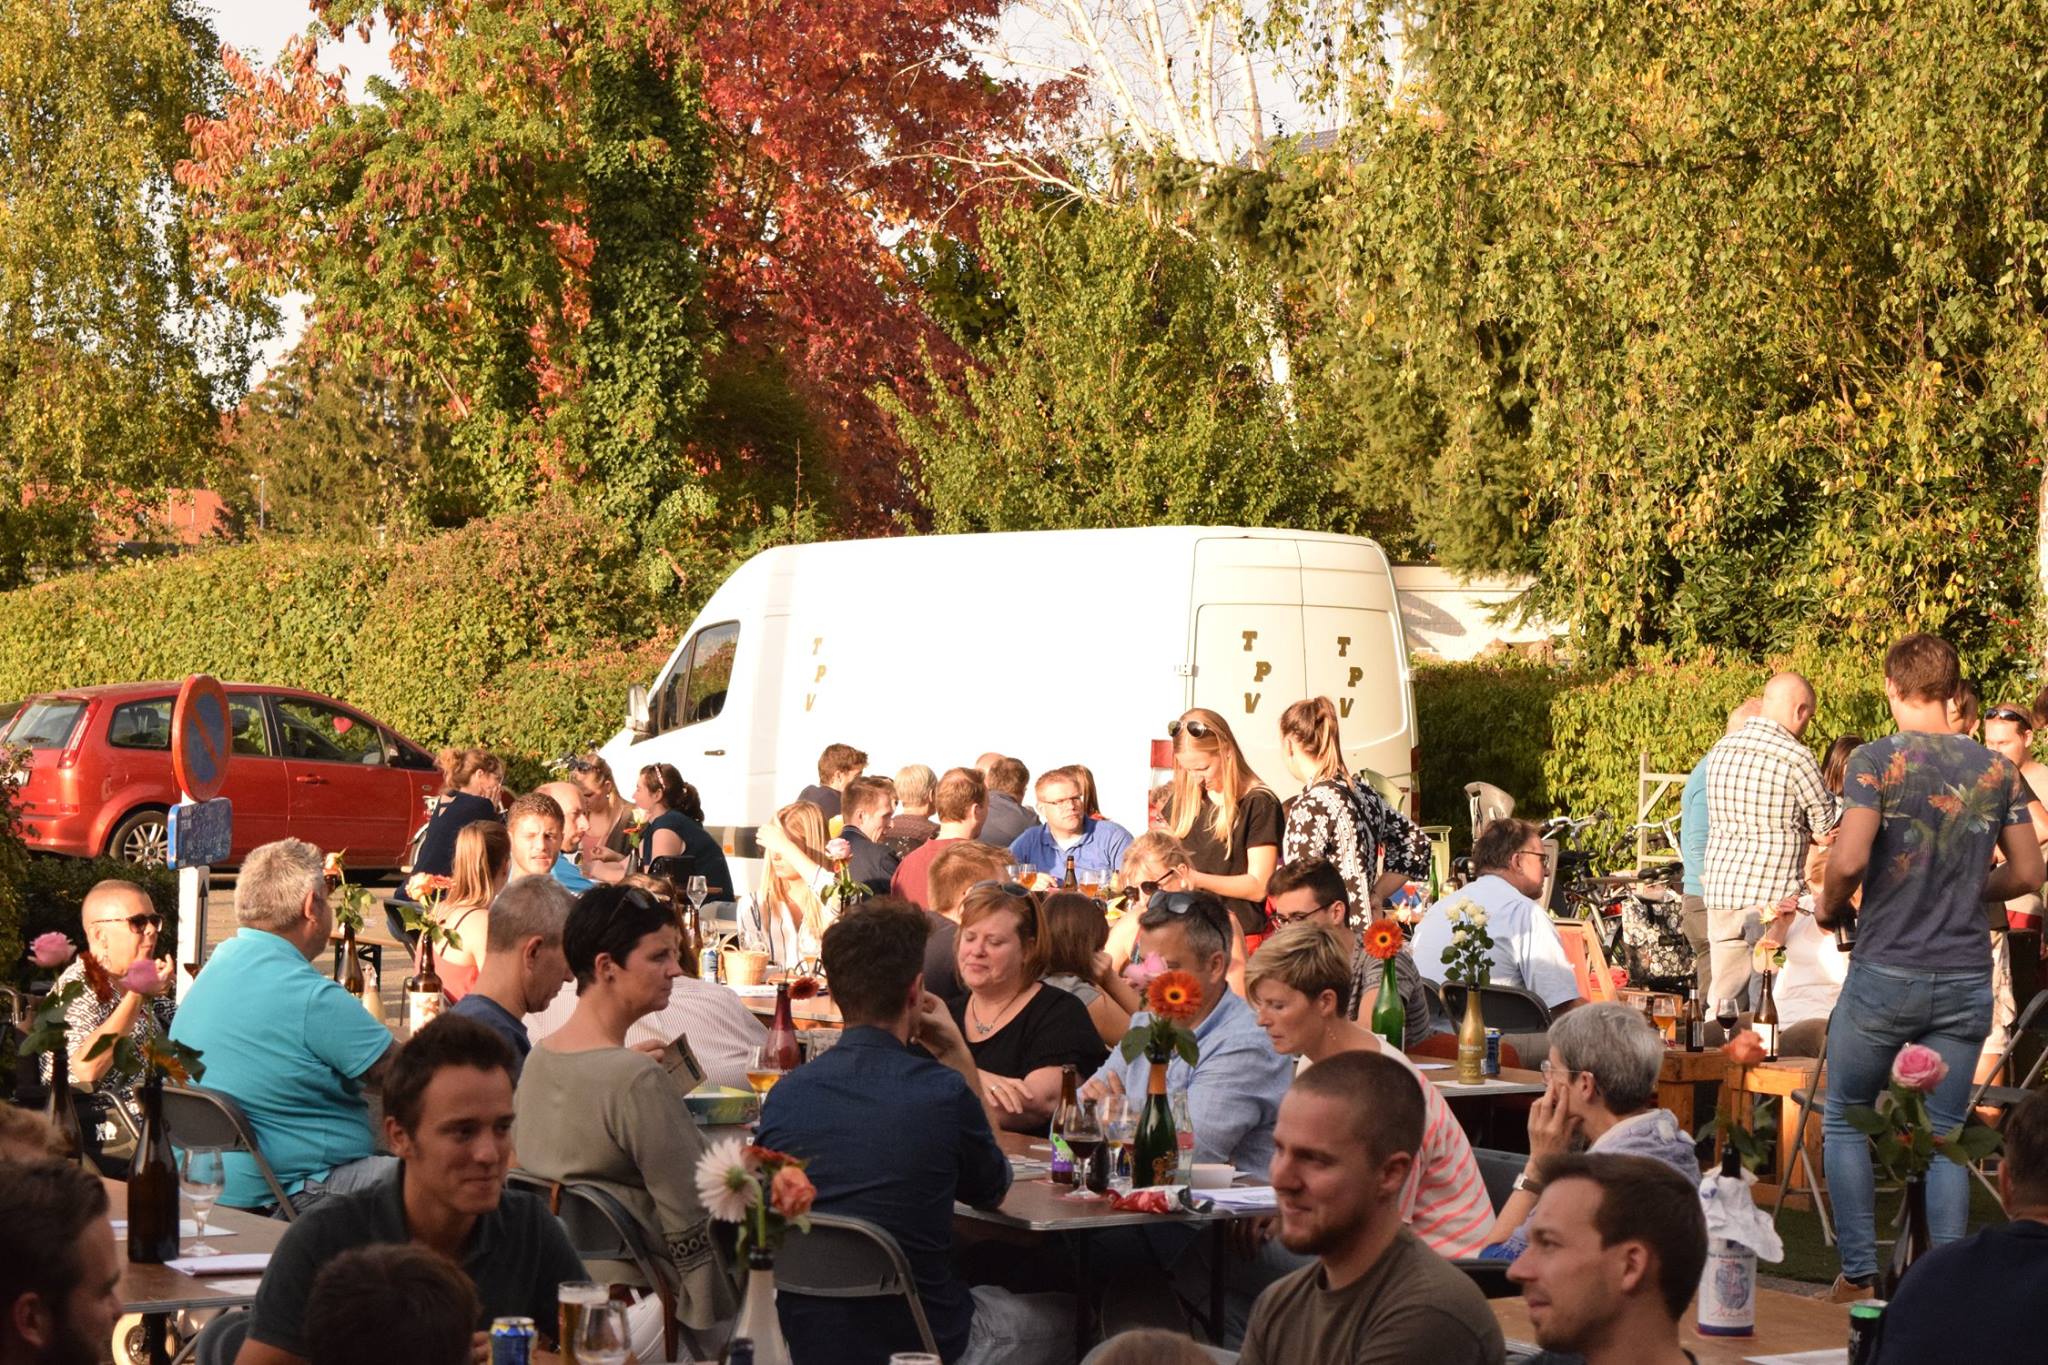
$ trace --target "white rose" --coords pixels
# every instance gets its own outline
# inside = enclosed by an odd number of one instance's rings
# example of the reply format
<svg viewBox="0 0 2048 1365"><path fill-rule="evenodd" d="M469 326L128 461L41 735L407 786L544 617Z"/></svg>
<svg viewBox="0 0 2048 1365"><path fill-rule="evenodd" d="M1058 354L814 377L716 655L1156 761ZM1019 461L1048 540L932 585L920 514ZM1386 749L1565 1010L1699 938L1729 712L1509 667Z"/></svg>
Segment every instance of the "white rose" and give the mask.
<svg viewBox="0 0 2048 1365"><path fill-rule="evenodd" d="M1473 911L1470 917L1471 923L1477 927L1485 927L1488 922L1487 913L1482 909Z"/></svg>

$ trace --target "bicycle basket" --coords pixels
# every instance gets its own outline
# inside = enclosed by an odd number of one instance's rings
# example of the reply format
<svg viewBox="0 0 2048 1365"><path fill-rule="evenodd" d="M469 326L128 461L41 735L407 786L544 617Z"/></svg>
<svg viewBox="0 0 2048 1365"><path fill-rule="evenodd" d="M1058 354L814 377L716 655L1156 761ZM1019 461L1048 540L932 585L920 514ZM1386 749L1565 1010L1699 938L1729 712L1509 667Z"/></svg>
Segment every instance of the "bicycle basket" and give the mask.
<svg viewBox="0 0 2048 1365"><path fill-rule="evenodd" d="M1682 982L1693 973L1695 955L1681 925L1681 902L1677 897L1653 898L1629 894L1621 905L1621 932L1624 961L1631 982L1645 987Z"/></svg>

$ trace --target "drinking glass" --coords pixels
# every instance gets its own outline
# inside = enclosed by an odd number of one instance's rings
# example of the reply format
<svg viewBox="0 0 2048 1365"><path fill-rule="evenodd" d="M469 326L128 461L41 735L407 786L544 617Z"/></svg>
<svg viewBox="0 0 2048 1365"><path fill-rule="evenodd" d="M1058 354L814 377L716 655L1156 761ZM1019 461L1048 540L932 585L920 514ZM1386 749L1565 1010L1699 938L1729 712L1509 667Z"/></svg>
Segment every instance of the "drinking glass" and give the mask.
<svg viewBox="0 0 2048 1365"><path fill-rule="evenodd" d="M1119 1190L1127 1192L1130 1188L1124 1168L1126 1146L1134 1139L1139 1117L1124 1094L1112 1094L1105 1097L1102 1108L1101 1123L1104 1139L1110 1151L1113 1164L1113 1178Z"/></svg>
<svg viewBox="0 0 2048 1365"><path fill-rule="evenodd" d="M1716 1020L1722 1026L1724 1043L1733 1038L1739 1018L1739 1002L1732 998L1721 1001L1716 1008Z"/></svg>
<svg viewBox="0 0 2048 1365"><path fill-rule="evenodd" d="M1012 869L1012 876L1014 881L1028 888L1032 887L1032 878L1037 874L1036 866L1028 863L1018 863Z"/></svg>
<svg viewBox="0 0 2048 1365"><path fill-rule="evenodd" d="M562 1345L565 1355L573 1358L573 1351L585 1313L608 1300L609 1294L604 1285L588 1281L564 1281L558 1285L558 1312L557 1339Z"/></svg>
<svg viewBox="0 0 2048 1365"><path fill-rule="evenodd" d="M785 1072L779 1063L776 1044L770 1043L755 1046L751 1049L748 1070L750 1084L757 1094L765 1098Z"/></svg>
<svg viewBox="0 0 2048 1365"><path fill-rule="evenodd" d="M584 1309L574 1335L573 1352L578 1365L622 1365L628 1354L630 1340L625 1305L608 1299L604 1302L589 1304Z"/></svg>
<svg viewBox="0 0 2048 1365"><path fill-rule="evenodd" d="M708 882L704 875L693 875L686 882L686 895L693 909L700 911L708 895Z"/></svg>
<svg viewBox="0 0 2048 1365"><path fill-rule="evenodd" d="M183 1254L200 1256L218 1254L218 1250L203 1241L208 1214L225 1186L223 1150L217 1147L192 1147L184 1150L181 1161L181 1184L184 1196L192 1204L196 1242L185 1248Z"/></svg>

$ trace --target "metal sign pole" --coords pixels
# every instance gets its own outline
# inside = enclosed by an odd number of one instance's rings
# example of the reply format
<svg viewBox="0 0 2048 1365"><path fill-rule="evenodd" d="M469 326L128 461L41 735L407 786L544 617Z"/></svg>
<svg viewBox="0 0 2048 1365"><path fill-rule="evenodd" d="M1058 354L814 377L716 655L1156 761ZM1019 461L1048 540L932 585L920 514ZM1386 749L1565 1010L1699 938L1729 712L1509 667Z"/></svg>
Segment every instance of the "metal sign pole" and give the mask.
<svg viewBox="0 0 2048 1365"><path fill-rule="evenodd" d="M202 964L206 936L205 927L210 869L206 866L187 866L178 868L178 937L175 968L178 997L183 998ZM192 795L181 789L180 802L192 802Z"/></svg>

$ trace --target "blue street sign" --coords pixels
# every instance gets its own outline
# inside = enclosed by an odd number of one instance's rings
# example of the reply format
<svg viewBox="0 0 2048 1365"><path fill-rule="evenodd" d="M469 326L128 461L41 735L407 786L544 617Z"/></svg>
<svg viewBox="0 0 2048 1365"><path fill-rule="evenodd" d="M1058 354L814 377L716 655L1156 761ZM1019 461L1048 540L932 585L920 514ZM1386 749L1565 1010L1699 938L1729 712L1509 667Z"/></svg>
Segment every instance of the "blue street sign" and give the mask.
<svg viewBox="0 0 2048 1365"><path fill-rule="evenodd" d="M232 804L226 797L201 802L176 804L170 808L168 861L171 868L212 866L226 862L231 848Z"/></svg>

